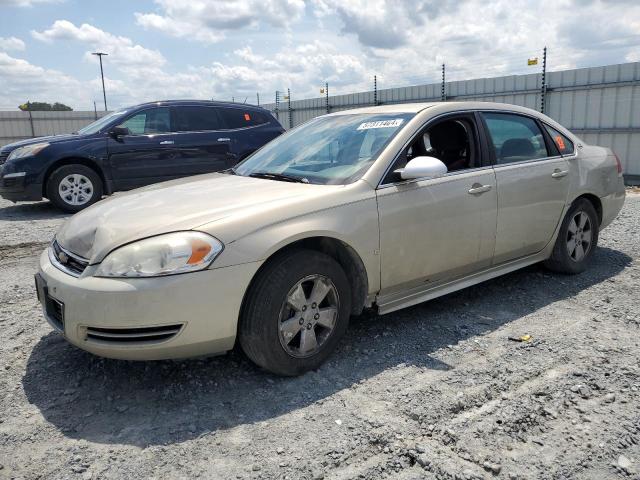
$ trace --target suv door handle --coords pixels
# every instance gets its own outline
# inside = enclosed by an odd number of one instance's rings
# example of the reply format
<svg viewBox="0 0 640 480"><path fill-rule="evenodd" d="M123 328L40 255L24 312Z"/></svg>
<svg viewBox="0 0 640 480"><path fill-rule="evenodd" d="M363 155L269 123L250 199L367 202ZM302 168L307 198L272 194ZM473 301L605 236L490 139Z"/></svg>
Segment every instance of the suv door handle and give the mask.
<svg viewBox="0 0 640 480"><path fill-rule="evenodd" d="M561 178L567 175L568 173L568 171L564 171L557 169L555 169L551 176L554 178Z"/></svg>
<svg viewBox="0 0 640 480"><path fill-rule="evenodd" d="M218 142L229 142L230 140L230 138L226 137L222 137L217 139Z"/></svg>
<svg viewBox="0 0 640 480"><path fill-rule="evenodd" d="M172 140L164 140L166 141L162 141L158 144L163 145L173 145L174 143L174 141Z"/></svg>
<svg viewBox="0 0 640 480"><path fill-rule="evenodd" d="M474 183L476 184L473 184L471 189L468 190L468 193L473 195L480 194L490 191L493 187L490 185L482 185L478 183Z"/></svg>

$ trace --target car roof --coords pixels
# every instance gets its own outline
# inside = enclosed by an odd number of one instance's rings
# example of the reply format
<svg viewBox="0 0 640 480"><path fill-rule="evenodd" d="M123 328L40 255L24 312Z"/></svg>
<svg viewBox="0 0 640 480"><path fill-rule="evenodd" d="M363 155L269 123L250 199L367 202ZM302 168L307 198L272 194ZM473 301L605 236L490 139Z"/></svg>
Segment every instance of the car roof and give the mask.
<svg viewBox="0 0 640 480"><path fill-rule="evenodd" d="M263 107L251 104L224 101L208 100L184 99L178 100L162 100L144 103L127 107L126 110L135 109L150 106L207 106L230 107L258 110L265 110Z"/></svg>
<svg viewBox="0 0 640 480"><path fill-rule="evenodd" d="M539 113L531 109L511 104L488 102L460 101L453 101L449 102L435 102L405 103L386 105L372 106L355 109L346 110L329 114L329 116L334 116L352 114L373 114L396 113L417 113L432 108L438 111L438 113L445 113L449 111L470 110L499 110L512 111L540 115Z"/></svg>

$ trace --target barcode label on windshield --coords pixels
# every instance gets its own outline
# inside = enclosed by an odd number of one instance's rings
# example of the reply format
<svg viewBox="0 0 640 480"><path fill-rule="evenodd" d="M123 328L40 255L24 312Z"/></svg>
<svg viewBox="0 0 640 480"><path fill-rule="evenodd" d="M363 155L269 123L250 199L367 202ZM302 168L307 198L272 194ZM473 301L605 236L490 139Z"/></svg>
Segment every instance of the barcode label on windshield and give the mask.
<svg viewBox="0 0 640 480"><path fill-rule="evenodd" d="M357 130L361 130L381 128L394 128L399 126L403 123L403 119L391 119L393 120L388 120L369 122L365 122L359 125Z"/></svg>

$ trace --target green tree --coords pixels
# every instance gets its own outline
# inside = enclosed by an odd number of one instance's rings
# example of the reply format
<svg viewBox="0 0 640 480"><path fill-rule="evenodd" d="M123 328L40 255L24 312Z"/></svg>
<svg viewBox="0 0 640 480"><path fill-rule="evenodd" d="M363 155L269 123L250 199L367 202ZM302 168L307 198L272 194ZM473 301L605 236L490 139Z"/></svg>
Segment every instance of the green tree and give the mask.
<svg viewBox="0 0 640 480"><path fill-rule="evenodd" d="M52 104L45 102L26 102L18 107L20 110L25 111L72 111L72 108L64 104L57 102Z"/></svg>

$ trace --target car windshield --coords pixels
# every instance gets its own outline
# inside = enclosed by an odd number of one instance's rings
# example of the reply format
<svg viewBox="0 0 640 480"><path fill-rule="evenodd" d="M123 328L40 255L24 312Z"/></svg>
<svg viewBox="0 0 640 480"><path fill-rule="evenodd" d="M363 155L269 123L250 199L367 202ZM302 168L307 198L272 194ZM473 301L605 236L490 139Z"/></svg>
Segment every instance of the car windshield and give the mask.
<svg viewBox="0 0 640 480"><path fill-rule="evenodd" d="M125 110L110 113L81 129L77 133L81 135L93 134L101 130L101 128L108 124L113 120L126 114L128 112Z"/></svg>
<svg viewBox="0 0 640 480"><path fill-rule="evenodd" d="M236 166L233 173L245 176L253 176L279 180L323 184L347 184L360 178L369 168L382 150L415 114L397 113L395 114L348 114L336 116L325 116L310 121L277 138Z"/></svg>

